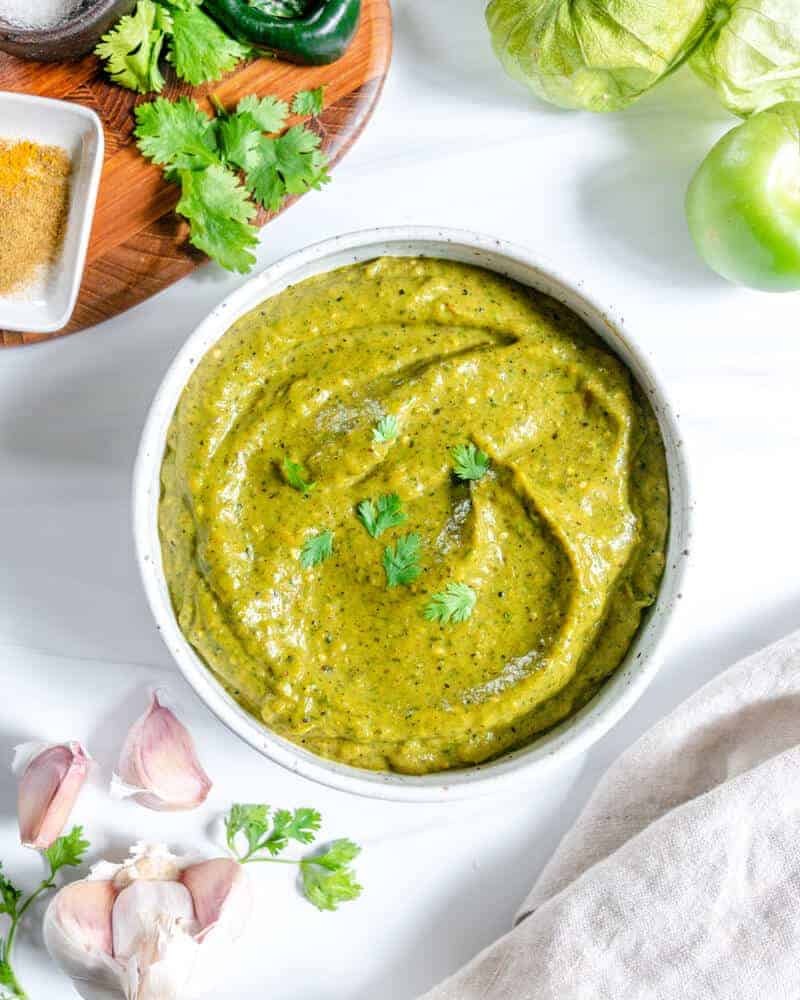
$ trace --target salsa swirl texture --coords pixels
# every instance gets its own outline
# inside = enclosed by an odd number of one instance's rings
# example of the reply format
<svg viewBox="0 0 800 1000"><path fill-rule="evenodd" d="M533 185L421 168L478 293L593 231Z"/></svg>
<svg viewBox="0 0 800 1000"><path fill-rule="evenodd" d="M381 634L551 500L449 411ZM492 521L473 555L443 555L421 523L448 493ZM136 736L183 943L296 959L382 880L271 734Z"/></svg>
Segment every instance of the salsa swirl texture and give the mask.
<svg viewBox="0 0 800 1000"><path fill-rule="evenodd" d="M580 709L622 662L647 607L655 601L664 565L669 506L665 453L656 418L625 365L565 305L478 267L433 259L388 257L315 276L285 290L237 321L200 362L182 394L170 427L162 471L160 526L164 567L180 629L233 697L274 731L321 756L366 768L420 774L476 764L523 745ZM383 550L411 531L419 537L419 575L407 586L386 587ZM444 624L424 619L426 602L454 581L472 587L476 600L468 620ZM407 520L373 539L355 513L361 500L397 493ZM489 457L489 472L472 482L453 475L452 448L470 442ZM334 533L330 555L312 566L301 563L302 546L325 530ZM287 483L286 460L300 464L313 488L304 494ZM373 429L387 415L396 418L397 436L385 441Z"/></svg>

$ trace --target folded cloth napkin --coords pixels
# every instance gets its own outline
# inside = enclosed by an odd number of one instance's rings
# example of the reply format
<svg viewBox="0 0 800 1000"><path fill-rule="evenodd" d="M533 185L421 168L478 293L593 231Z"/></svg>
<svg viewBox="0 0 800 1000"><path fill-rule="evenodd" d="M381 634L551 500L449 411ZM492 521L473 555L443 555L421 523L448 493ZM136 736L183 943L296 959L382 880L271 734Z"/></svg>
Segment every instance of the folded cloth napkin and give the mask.
<svg viewBox="0 0 800 1000"><path fill-rule="evenodd" d="M424 1000L678 1000L799 1000L800 988L800 632L739 663L707 685L630 748L608 771L573 830L568 833L522 906L515 928L446 982L426 994Z"/></svg>

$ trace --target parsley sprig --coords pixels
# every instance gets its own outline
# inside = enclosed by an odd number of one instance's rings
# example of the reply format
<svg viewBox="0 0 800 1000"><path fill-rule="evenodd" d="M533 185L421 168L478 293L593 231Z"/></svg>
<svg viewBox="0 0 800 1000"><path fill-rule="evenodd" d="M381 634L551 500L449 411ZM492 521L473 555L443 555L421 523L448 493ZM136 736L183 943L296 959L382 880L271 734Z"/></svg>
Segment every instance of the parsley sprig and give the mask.
<svg viewBox="0 0 800 1000"><path fill-rule="evenodd" d="M450 582L446 586L444 591L434 594L424 610L424 618L429 621L437 621L443 624L465 622L471 615L477 600L477 593L466 584L458 582Z"/></svg>
<svg viewBox="0 0 800 1000"><path fill-rule="evenodd" d="M300 557L300 563L303 568L312 568L330 557L333 550L333 531L326 529L307 539L302 546Z"/></svg>
<svg viewBox="0 0 800 1000"><path fill-rule="evenodd" d="M419 554L420 543L419 536L415 533L410 533L398 539L395 546L385 548L383 556L383 565L386 576L387 587L395 587L399 585L408 586L420 575Z"/></svg>
<svg viewBox="0 0 800 1000"><path fill-rule="evenodd" d="M305 858L293 859L276 857L293 841L307 845L313 843L321 825L321 816L316 810L304 808L271 812L270 807L264 804L234 804L225 819L226 837L229 850L242 863L277 863L297 865L300 869L303 891L307 899L320 910L335 911L340 903L357 898L362 890L350 863L360 854L360 847L347 838L333 841L325 851ZM247 846L244 850L239 848L239 843Z"/></svg>
<svg viewBox="0 0 800 1000"><path fill-rule="evenodd" d="M466 481L473 481L481 478L489 471L490 461L488 455L479 449L472 442L464 444L460 444L454 447L451 451L456 478Z"/></svg>
<svg viewBox="0 0 800 1000"><path fill-rule="evenodd" d="M376 503L371 499L366 499L357 504L357 515L368 532L373 538L379 537L384 531L402 524L406 521L407 515L402 509L402 502L396 493L381 495Z"/></svg>
<svg viewBox="0 0 800 1000"><path fill-rule="evenodd" d="M23 892L12 883L3 872L0 863L0 914L5 914L11 919L5 937L0 937L0 986L9 992L11 996L25 999L27 995L16 977L12 964L12 950L21 920L34 902L46 891L56 888L55 878L60 869L80 865L89 844L83 837L83 827L75 826L69 833L57 839L43 854L49 869L47 877L24 899Z"/></svg>
<svg viewBox="0 0 800 1000"><path fill-rule="evenodd" d="M319 188L330 180L327 157L321 149L320 136L298 123L282 133L290 108L278 98L251 95L240 100L234 111L229 111L212 98L218 115L211 119L187 96L173 102L161 97L135 108L137 124L135 133L141 153L165 169L167 178L181 186L182 196L175 210L190 222L190 242L228 270L246 273L256 261L251 249L258 241L254 224L258 206L273 212L280 209L287 197Z"/></svg>

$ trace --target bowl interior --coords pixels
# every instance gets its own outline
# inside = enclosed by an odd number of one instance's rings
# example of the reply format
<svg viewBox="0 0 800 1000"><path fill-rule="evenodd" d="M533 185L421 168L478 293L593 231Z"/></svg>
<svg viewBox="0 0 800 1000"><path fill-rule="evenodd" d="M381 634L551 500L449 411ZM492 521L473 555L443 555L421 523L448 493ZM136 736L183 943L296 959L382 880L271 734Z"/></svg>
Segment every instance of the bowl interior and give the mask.
<svg viewBox="0 0 800 1000"><path fill-rule="evenodd" d="M298 252L254 278L212 312L187 341L170 368L155 399L143 434L134 479L134 528L138 557L148 599L166 644L194 690L229 728L271 759L304 776L355 793L397 800L432 801L485 793L513 778L516 773L558 756L563 759L585 749L607 731L634 703L659 666L658 647L678 594L689 540L689 505L686 468L677 424L660 386L640 350L623 333L603 309L550 268L544 267L526 251L487 237L449 230L399 228L358 233L336 238ZM649 611L620 668L586 707L527 747L511 752L492 762L466 769L421 776L367 771L317 757L268 730L226 693L180 632L173 612L162 566L157 524L161 465L168 426L184 385L205 353L236 320L266 298L311 275L384 255L430 256L477 265L502 274L557 298L584 319L629 367L657 414L667 454L671 509L666 568L657 601Z"/></svg>
<svg viewBox="0 0 800 1000"><path fill-rule="evenodd" d="M103 133L99 120L93 111L70 103L23 95L0 93L0 139L12 140L27 139L40 144L60 146L69 153L73 166L69 198L69 212L64 240L58 261L51 268L46 284L33 290L0 298L0 325L7 329L34 332L51 332L66 326L74 307L83 270L103 157Z"/></svg>

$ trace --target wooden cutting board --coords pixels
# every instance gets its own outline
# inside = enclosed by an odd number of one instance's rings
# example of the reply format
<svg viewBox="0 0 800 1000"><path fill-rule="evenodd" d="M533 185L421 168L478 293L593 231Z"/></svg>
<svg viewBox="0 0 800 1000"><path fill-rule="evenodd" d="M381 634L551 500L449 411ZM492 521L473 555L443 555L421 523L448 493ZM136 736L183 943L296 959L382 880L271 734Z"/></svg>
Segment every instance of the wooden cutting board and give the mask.
<svg viewBox="0 0 800 1000"><path fill-rule="evenodd" d="M178 188L165 182L160 168L146 162L133 142L133 106L153 98L132 93L109 83L94 55L72 64L46 64L30 62L0 53L0 89L75 101L96 111L103 123L106 143L105 159L86 268L76 309L68 326L52 335L0 331L0 346L29 344L76 332L110 318L157 293L206 262L206 258L187 243L188 227L172 210L178 199ZM172 99L184 94L193 95L207 112L211 108L206 96L212 92L228 107L247 94L276 95L288 101L298 90L325 86L325 111L308 125L317 131L332 163L339 161L360 134L378 100L390 61L392 32L389 0L363 0L361 19L355 39L342 60L325 67L301 67L267 58L253 59L218 82L193 89L169 75L162 95ZM263 212L258 221L265 223L272 217Z"/></svg>

